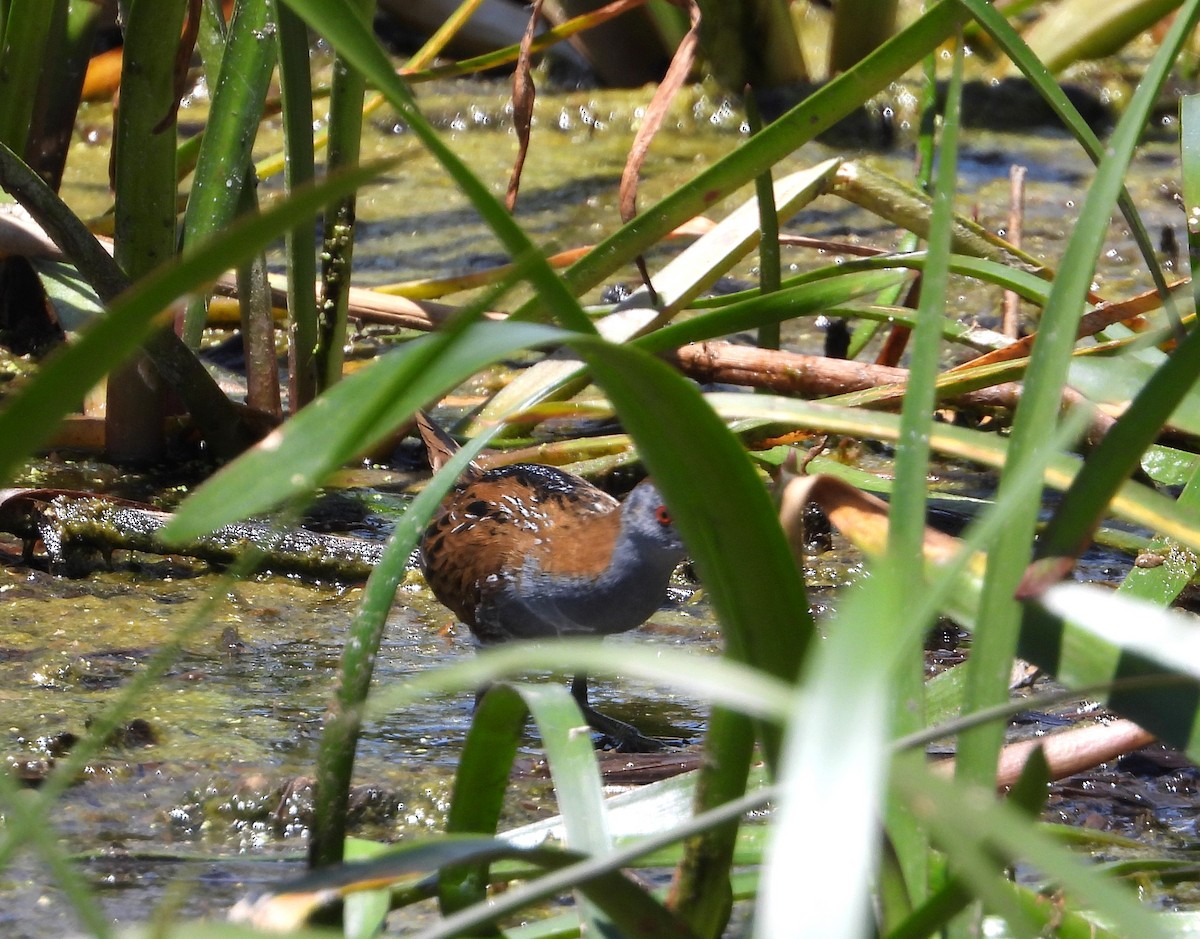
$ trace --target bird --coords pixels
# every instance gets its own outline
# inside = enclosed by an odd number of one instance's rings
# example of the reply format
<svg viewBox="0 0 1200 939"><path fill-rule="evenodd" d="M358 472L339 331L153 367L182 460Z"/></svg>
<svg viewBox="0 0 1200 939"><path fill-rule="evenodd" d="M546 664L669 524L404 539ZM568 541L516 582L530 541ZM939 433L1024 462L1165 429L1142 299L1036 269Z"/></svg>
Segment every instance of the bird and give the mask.
<svg viewBox="0 0 1200 939"><path fill-rule="evenodd" d="M543 640L561 636L604 636L631 630L645 622L666 600L670 577L685 555L684 545L656 486L649 479L638 484L623 503L581 477L544 464L520 463L485 470L473 461L441 503L418 542L418 563L434 596L457 616L484 647L515 640ZM599 713L588 702L587 674L575 674L570 688L590 726L623 752L649 752L666 748L662 741L644 735L631 725ZM425 414L418 411L417 426L434 471L444 464L459 446Z"/></svg>

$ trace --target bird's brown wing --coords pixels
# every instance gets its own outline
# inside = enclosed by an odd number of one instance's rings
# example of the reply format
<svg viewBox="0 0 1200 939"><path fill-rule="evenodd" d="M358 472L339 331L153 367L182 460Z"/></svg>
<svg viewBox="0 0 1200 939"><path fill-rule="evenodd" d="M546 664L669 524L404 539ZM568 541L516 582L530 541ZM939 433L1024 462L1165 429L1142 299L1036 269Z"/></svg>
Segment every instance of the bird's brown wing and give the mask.
<svg viewBox="0 0 1200 939"><path fill-rule="evenodd" d="M499 468L461 481L442 503L423 535L420 545L421 565L429 585L440 601L458 615L484 641L496 641L506 636L487 637L486 612L508 604L503 599L517 589L528 560L547 573L567 574L590 562L593 551L611 551L612 534L607 529L618 522L619 504L610 496L578 478L549 467L524 464Z"/></svg>

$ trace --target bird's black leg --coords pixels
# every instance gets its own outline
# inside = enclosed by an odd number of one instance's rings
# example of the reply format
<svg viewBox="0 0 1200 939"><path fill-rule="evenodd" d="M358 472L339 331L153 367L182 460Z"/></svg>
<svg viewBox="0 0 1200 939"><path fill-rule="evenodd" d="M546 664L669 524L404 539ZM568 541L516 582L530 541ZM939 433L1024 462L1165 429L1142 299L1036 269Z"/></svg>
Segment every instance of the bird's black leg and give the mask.
<svg viewBox="0 0 1200 939"><path fill-rule="evenodd" d="M576 673L573 677L571 688L571 693L579 706L585 713L589 710L588 695L588 679L586 673Z"/></svg>
<svg viewBox="0 0 1200 939"><path fill-rule="evenodd" d="M662 741L645 735L632 725L605 715L591 707L588 701L587 675L583 673L577 673L572 680L571 692L590 726L610 741L616 751L630 753L646 753L657 752L669 749L669 745Z"/></svg>

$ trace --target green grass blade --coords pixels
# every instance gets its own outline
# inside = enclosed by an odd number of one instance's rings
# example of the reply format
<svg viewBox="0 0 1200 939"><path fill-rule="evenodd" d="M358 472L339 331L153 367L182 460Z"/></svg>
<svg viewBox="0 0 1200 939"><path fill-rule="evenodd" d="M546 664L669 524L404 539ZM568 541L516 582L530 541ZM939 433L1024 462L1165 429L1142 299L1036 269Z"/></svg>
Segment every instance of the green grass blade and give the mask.
<svg viewBox="0 0 1200 939"><path fill-rule="evenodd" d="M20 203L46 232L101 300L111 301L128 288L130 279L86 226L45 182L10 149L0 143L0 186Z"/></svg>
<svg viewBox="0 0 1200 939"><path fill-rule="evenodd" d="M1186 222L1189 259L1191 269L1195 270L1200 262L1200 95L1183 95L1180 100L1180 141L1183 194ZM1200 310L1200 280L1193 278L1191 285L1195 308Z"/></svg>
<svg viewBox="0 0 1200 939"><path fill-rule="evenodd" d="M1179 0L1112 0L1099 8L1089 0L1064 0L1045 9L1035 22L1026 29L1024 38L1051 73L1060 73L1071 64L1081 60L1101 58L1114 53L1136 38L1138 34L1151 28L1180 5Z"/></svg>
<svg viewBox="0 0 1200 939"><path fill-rule="evenodd" d="M676 867L671 898L671 907L704 939L715 939L726 932L732 910L731 868L734 864L739 827L737 820L731 819L702 833L685 844L683 856ZM698 775L693 799L697 815L737 801L747 788L754 751L755 728L753 723L743 714L718 706L710 714L705 741L705 761Z"/></svg>
<svg viewBox="0 0 1200 939"><path fill-rule="evenodd" d="M368 693L386 621L412 552L429 517L467 465L487 445L488 435L481 435L460 449L412 502L393 530L382 557L368 580L363 597L342 650L341 671L334 702L323 729L317 760L317 787L308 859L313 867L340 862L344 847L350 790L363 709Z"/></svg>
<svg viewBox="0 0 1200 939"><path fill-rule="evenodd" d="M791 287L765 296L757 297L700 313L685 320L665 326L633 342L647 351L665 351L690 343L727 335L765 324L808 315L817 315L826 309L879 290L907 278L907 274L884 270L842 273L828 268L828 278Z"/></svg>
<svg viewBox="0 0 1200 939"><path fill-rule="evenodd" d="M941 352L941 321L945 307L953 224L953 200L957 191L958 137L962 82L962 39L956 45L953 73L946 94L946 107L940 144L937 177L933 198L929 245L924 269L905 398L901 415L900 437L895 466L895 481L889 516L889 556L897 568L900 583L908 583L917 591L921 580L921 545L926 515L926 491L930 450L929 441L936 399L936 383Z"/></svg>
<svg viewBox="0 0 1200 939"><path fill-rule="evenodd" d="M349 293L356 233L356 194L350 193L329 206L322 221L320 316L317 321L316 368L319 389L328 388L341 379L348 324ZM363 103L367 83L364 73L348 64L340 48L336 46L327 120L327 169L332 171L358 162L362 143ZM376 5L370 0L341 0L345 16L352 22L366 22Z"/></svg>
<svg viewBox="0 0 1200 939"><path fill-rule="evenodd" d="M57 8L63 6L65 0L11 0L5 4L2 36L3 44L0 48L0 141L16 152L24 154L42 70L47 67L46 44Z"/></svg>
<svg viewBox="0 0 1200 939"><path fill-rule="evenodd" d="M285 155L284 168L285 186L289 192L308 184L315 176L310 60L308 33L304 24L289 7L273 0L278 33L279 80ZM317 306L313 287L317 278L315 246L311 227L297 226L286 235L287 273L287 307L289 314L289 402L292 412L297 411L316 397L318 385L317 363L314 352L318 338Z"/></svg>
<svg viewBox="0 0 1200 939"><path fill-rule="evenodd" d="M518 684L517 689L535 722L547 757L566 834L567 847L594 855L606 853L612 847L602 789L600 771L587 722L578 705L566 687L556 684Z"/></svg>
<svg viewBox="0 0 1200 939"><path fill-rule="evenodd" d="M755 937L794 936L814 939L870 936L870 887L877 861L879 835L878 821L883 809L889 758L889 736L897 666L906 661L912 627L900 615L883 618L882 624L872 610L899 609L904 593L895 565L875 566L870 577L847 599L828 636L806 665L802 691L787 727L785 754L779 777L780 800L763 873L762 891L755 920ZM838 811L813 813L812 806L838 806ZM797 890L803 890L802 910L797 908Z"/></svg>
<svg viewBox="0 0 1200 939"><path fill-rule="evenodd" d="M782 723L792 711L792 690L788 683L740 662L664 647L563 638L548 645L516 644L488 648L443 668L432 669L410 676L403 684L375 690L366 707L367 718L381 717L435 694L475 690L491 682L516 679L534 669L564 673L573 669L591 675L635 679L672 688L681 694L712 702L762 721Z"/></svg>
<svg viewBox="0 0 1200 939"><path fill-rule="evenodd" d="M1021 297L1039 305L1044 305L1050 288L1049 282L1036 274L991 259L952 254L950 258L950 269L954 273L976 278L1017 292ZM838 265L830 265L784 280L782 288L786 290L830 278L866 271L901 269L924 270L926 251L911 251L850 260ZM707 298L696 301L693 306L699 309L722 308L758 298L754 291L744 291L715 298Z"/></svg>
<svg viewBox="0 0 1200 939"><path fill-rule="evenodd" d="M880 585L882 603L879 627L889 636L876 641L894 647L893 659L879 664L887 666L875 680L882 690L890 691L891 732L898 737L924 726L924 635L933 622L932 609L925 620L912 616L925 592L923 544L926 515L931 433L936 402L943 316L946 302L954 224L954 197L957 191L958 142L962 88L963 45L960 33L955 44L951 78L947 87L925 267L923 275L895 464L895 481L889 513L887 559ZM928 849L925 836L911 814L894 801L887 805L888 828L914 903L923 900L927 891ZM884 811L883 795L867 790L864 799L875 796L879 811ZM899 760L922 759L919 755L900 755ZM882 777L884 771L877 757L875 764ZM874 783L883 789L881 778Z"/></svg>
<svg viewBox="0 0 1200 939"><path fill-rule="evenodd" d="M600 857L612 851L612 840L609 832L600 771L587 722L570 692L562 685L545 684L537 685L523 684L516 687L537 725L549 768L564 828L566 847L594 857ZM609 911L585 899L579 911L584 933L590 935L610 934L614 926Z"/></svg>
<svg viewBox="0 0 1200 939"><path fill-rule="evenodd" d="M523 699L511 685L493 685L477 705L456 769L454 786L446 822L446 832L450 834L494 834L498 826L518 746L527 722L529 711ZM486 866L475 865L445 869L439 878L438 891L441 912L445 916L486 900L488 881Z"/></svg>
<svg viewBox="0 0 1200 939"><path fill-rule="evenodd" d="M60 187L80 108L82 91L89 60L95 47L104 12L102 8L92 4L72 4L63 0L45 4L55 8L46 47L55 50L53 64L46 62L35 74L39 75L38 99L34 102L29 130L31 146L25 151L30 163L56 192Z"/></svg>
<svg viewBox="0 0 1200 939"><path fill-rule="evenodd" d="M238 211L251 160L251 154L275 61L276 43L263 39L275 30L269 0L243 0L237 4L227 35L226 46L212 93L212 103L197 161L183 221L183 248L185 255L227 227ZM189 347L198 348L206 323L207 303L203 296L190 302L186 311L182 336Z"/></svg>
<svg viewBox="0 0 1200 939"><path fill-rule="evenodd" d="M132 0L122 57L128 70L122 84L122 107L118 110L114 141L114 184L115 188L114 249L116 262L132 281L174 257L176 245L175 111L178 101L175 85L175 65L178 41L164 41L163 37L178 36L184 22L186 0L159 3L152 0Z"/></svg>
<svg viewBox="0 0 1200 939"><path fill-rule="evenodd" d="M781 264L779 238L780 217L776 205L771 171L767 170L755 177L756 199L760 218L759 279L759 289L762 294L768 294L779 290L781 279ZM764 124L753 89L748 89L743 101L752 134L762 131ZM763 348L778 349L780 345L780 330L777 323L761 326L758 332L758 345Z"/></svg>
<svg viewBox="0 0 1200 939"><path fill-rule="evenodd" d="M178 95L175 85L176 60L182 39L164 42L164 37L179 37L187 4L182 0L161 3L133 0L129 8L122 54L123 67L122 106L117 110L113 144L114 226L114 260L130 280L136 280L173 257L176 249L176 138ZM152 461L163 457L164 390L140 355L115 366L106 387L105 448L110 457L119 461Z"/></svg>

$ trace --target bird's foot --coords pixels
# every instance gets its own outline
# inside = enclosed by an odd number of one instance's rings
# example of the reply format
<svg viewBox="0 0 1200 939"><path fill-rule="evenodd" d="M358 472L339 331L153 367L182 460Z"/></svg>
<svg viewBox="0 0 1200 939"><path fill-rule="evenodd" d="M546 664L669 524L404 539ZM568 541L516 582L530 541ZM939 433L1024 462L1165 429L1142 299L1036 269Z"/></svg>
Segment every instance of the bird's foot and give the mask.
<svg viewBox="0 0 1200 939"><path fill-rule="evenodd" d="M584 711L588 724L602 735L598 748L624 753L654 753L672 749L672 744L666 741L644 735L632 725L601 713L588 706Z"/></svg>

